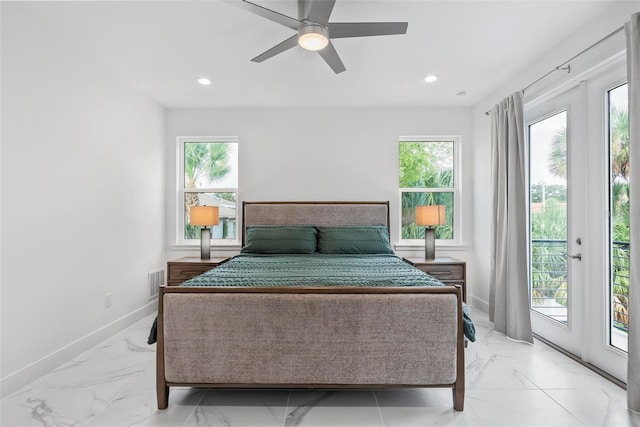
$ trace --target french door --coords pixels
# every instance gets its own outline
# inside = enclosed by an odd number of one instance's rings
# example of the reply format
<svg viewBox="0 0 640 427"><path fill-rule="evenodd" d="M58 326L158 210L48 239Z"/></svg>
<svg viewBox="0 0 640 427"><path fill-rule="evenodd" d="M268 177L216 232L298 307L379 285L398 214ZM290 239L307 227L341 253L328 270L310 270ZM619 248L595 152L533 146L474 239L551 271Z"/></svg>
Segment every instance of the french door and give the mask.
<svg viewBox="0 0 640 427"><path fill-rule="evenodd" d="M625 141L626 87L624 62L619 60L611 63L589 78L562 93L528 104L525 111L529 149L529 263L530 309L534 333L554 343L621 380L626 382L626 332L628 324L627 307L629 259L628 212L628 126Z"/></svg>
<svg viewBox="0 0 640 427"><path fill-rule="evenodd" d="M579 302L584 300L584 264L586 257L583 245L586 241L584 213L588 202L585 197L585 145L580 143L587 137L580 118L584 113L585 84L582 84L527 111L529 152L530 230L529 248L530 256L530 306L533 332L580 356L585 324L580 320L584 317L585 306Z"/></svg>

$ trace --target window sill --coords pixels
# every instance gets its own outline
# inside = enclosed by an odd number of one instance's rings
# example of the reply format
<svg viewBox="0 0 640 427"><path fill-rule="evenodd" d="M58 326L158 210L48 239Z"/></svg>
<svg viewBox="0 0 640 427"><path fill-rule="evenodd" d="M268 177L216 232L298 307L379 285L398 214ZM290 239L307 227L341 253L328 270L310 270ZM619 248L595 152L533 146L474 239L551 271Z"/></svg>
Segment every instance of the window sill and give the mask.
<svg viewBox="0 0 640 427"><path fill-rule="evenodd" d="M394 245L394 249L399 252L412 251L420 250L424 251L425 246L423 242L421 244L410 242L400 242L395 244ZM470 246L461 244L437 244L437 242L435 247L437 251L468 251L471 249Z"/></svg>
<svg viewBox="0 0 640 427"><path fill-rule="evenodd" d="M396 251L411 251L424 250L424 243L420 244L416 243L406 243L403 242L392 245ZM436 250L447 251L469 251L471 246L458 244L436 244ZM242 247L240 243L234 242L226 244L211 244L211 250L230 251L240 251ZM168 246L171 251L200 251L200 245L186 244L176 244Z"/></svg>
<svg viewBox="0 0 640 427"><path fill-rule="evenodd" d="M241 245L237 242L229 242L231 243L219 244L211 244L211 251L234 251L239 252L241 249ZM174 244L169 246L169 250L174 251L200 251L200 245L188 244Z"/></svg>

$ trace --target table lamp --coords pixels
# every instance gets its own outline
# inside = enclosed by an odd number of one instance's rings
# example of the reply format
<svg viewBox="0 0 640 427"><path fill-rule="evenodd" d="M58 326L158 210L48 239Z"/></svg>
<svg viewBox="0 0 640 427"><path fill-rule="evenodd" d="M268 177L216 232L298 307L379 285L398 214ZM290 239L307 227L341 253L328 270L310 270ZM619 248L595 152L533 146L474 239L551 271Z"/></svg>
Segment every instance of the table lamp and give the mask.
<svg viewBox="0 0 640 427"><path fill-rule="evenodd" d="M206 260L210 259L210 241L211 235L209 226L219 225L219 208L216 206L194 206L190 208L189 223L194 226L202 226L201 233L201 259Z"/></svg>
<svg viewBox="0 0 640 427"><path fill-rule="evenodd" d="M435 230L434 226L442 225L445 224L445 205L429 205L425 206L420 206L416 207L416 224L419 225L425 226L425 259L432 260L435 258Z"/></svg>

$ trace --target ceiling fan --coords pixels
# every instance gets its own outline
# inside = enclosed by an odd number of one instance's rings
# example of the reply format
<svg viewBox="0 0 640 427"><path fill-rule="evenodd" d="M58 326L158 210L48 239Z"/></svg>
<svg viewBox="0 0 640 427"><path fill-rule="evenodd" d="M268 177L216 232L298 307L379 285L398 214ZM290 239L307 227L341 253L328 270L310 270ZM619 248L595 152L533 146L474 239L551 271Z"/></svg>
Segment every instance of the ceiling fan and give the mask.
<svg viewBox="0 0 640 427"><path fill-rule="evenodd" d="M241 1L233 1L234 4L250 12L297 31L296 34L254 58L250 61L259 63L298 45L309 51L317 51L324 60L337 75L346 69L332 43L330 39L386 35L405 34L408 26L408 22L360 22L332 23L328 22L336 0L298 0L298 19L293 18L250 2L243 0Z"/></svg>

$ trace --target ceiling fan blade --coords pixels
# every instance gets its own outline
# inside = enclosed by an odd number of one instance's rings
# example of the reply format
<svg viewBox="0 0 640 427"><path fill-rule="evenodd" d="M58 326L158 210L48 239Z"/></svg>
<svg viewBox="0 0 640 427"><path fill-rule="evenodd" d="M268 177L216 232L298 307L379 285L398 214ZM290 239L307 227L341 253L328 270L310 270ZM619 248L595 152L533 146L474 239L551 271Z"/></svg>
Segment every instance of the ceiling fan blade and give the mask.
<svg viewBox="0 0 640 427"><path fill-rule="evenodd" d="M268 50L254 58L251 61L260 63L272 57L289 49L298 45L297 39L298 35L296 34L277 45Z"/></svg>
<svg viewBox="0 0 640 427"><path fill-rule="evenodd" d="M227 3L233 4L243 9L262 17L290 28L296 30L304 23L296 19L272 10L263 7L245 0L238 1L226 0Z"/></svg>
<svg viewBox="0 0 640 427"><path fill-rule="evenodd" d="M327 25L335 3L335 0L310 0L310 7L309 12L306 18L309 21L321 24L325 26Z"/></svg>
<svg viewBox="0 0 640 427"><path fill-rule="evenodd" d="M367 22L357 23L332 23L328 24L328 27L330 38L338 38L361 37L387 35L405 34L407 30L408 24L407 22Z"/></svg>
<svg viewBox="0 0 640 427"><path fill-rule="evenodd" d="M346 70L346 69L333 45L330 41L329 43L324 49L317 51L320 55L336 74L338 74Z"/></svg>

